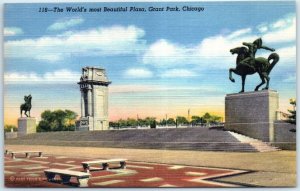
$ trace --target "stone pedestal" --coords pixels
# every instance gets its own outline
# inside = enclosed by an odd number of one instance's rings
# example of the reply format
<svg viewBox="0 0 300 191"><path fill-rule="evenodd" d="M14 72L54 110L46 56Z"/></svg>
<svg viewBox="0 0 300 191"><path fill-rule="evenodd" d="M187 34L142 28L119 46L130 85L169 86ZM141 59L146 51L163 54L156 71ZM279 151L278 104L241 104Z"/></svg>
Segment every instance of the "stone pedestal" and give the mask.
<svg viewBox="0 0 300 191"><path fill-rule="evenodd" d="M230 94L226 95L225 100L225 129L234 131L245 135L254 138L269 142L274 142L274 122L276 119L276 112L279 106L279 95L276 91L270 90L263 90L265 91L248 92L244 93Z"/></svg>
<svg viewBox="0 0 300 191"><path fill-rule="evenodd" d="M77 125L76 126L76 131L89 131L92 126L93 128L93 121L92 117L81 117L79 120Z"/></svg>
<svg viewBox="0 0 300 191"><path fill-rule="evenodd" d="M76 131L87 131L104 130L108 130L109 123L108 120L99 118L91 117L81 117L76 125Z"/></svg>
<svg viewBox="0 0 300 191"><path fill-rule="evenodd" d="M21 136L28 135L26 134L36 133L36 118L32 117L21 117L23 118L18 118L18 137Z"/></svg>

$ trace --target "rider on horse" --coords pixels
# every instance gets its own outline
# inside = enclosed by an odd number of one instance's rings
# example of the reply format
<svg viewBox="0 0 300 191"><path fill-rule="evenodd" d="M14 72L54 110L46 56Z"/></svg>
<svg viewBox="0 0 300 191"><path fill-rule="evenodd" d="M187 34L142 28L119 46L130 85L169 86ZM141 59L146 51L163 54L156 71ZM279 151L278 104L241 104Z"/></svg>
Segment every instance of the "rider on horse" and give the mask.
<svg viewBox="0 0 300 191"><path fill-rule="evenodd" d="M20 113L22 118L22 111L26 112L24 114L27 116L25 117L30 117L30 111L32 106L31 103L32 96L30 95L26 96L25 94L24 99L25 103L21 104L20 109ZM27 111L29 112L29 116L27 115Z"/></svg>
<svg viewBox="0 0 300 191"><path fill-rule="evenodd" d="M25 103L29 102L27 101L29 96L26 96L25 94L24 99Z"/></svg>
<svg viewBox="0 0 300 191"><path fill-rule="evenodd" d="M242 64L246 65L251 68L255 70L255 55L257 50L259 49L263 49L271 51L275 51L275 49L267 47L262 45L262 40L261 38L257 38L253 43L249 43L243 42L243 46L244 45L248 47L249 55L250 56L246 58L239 63Z"/></svg>

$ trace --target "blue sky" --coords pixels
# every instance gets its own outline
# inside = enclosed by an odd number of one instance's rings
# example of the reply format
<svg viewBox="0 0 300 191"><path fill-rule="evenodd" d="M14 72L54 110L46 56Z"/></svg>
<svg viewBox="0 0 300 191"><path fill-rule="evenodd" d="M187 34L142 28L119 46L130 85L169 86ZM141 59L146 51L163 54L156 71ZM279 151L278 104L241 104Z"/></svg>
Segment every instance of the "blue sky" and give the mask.
<svg viewBox="0 0 300 191"><path fill-rule="evenodd" d="M23 102L23 95L31 93L33 97L33 113L37 118L43 110L48 109L68 108L80 112L80 91L76 83L80 77L81 68L85 66L97 66L105 68L112 83L110 87L110 116L111 120L136 116L154 116L161 119L166 113L171 117L178 115L186 115L189 108L193 115L200 115L207 111L222 115L224 114L224 98L226 94L240 91L241 85L239 76L234 76L236 83L231 83L228 79L228 69L235 66L235 57L229 53L229 49L240 46L243 41L251 42L258 37L262 37L264 44L275 49L280 56L280 61L272 71L270 88L278 91L280 95L280 108L285 111L288 106L288 99L296 96L296 25L295 6L294 2L231 2L189 3L170 2L166 3L100 3L78 4L6 4L4 15L4 33L5 37L4 46L5 72L4 76L5 84L5 118L8 124L17 119L19 105ZM79 13L38 13L39 7L55 7L64 8L68 6L77 7L83 6L88 9L92 7L129 7L133 6L146 8L150 7L185 6L206 8L203 12L165 12ZM252 91L260 81L258 75L247 76L246 91ZM256 55L266 57L271 53L260 49Z"/></svg>

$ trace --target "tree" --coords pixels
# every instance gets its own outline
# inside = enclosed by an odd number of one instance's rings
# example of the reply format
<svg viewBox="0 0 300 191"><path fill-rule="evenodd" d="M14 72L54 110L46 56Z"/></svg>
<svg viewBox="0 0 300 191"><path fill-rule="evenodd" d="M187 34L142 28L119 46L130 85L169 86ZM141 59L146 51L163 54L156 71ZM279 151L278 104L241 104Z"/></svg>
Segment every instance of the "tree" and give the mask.
<svg viewBox="0 0 300 191"><path fill-rule="evenodd" d="M150 128L156 128L156 121L154 120L150 122Z"/></svg>
<svg viewBox="0 0 300 191"><path fill-rule="evenodd" d="M142 119L139 118L138 120L131 118L127 118L126 120L120 119L118 121L114 122L109 122L111 128L112 127L117 128L132 127L136 127L138 126L143 127L147 126L156 127L156 122L155 118L151 117L146 117L148 118Z"/></svg>
<svg viewBox="0 0 300 191"><path fill-rule="evenodd" d="M167 124L167 120L166 119L162 119L158 124L164 126L168 125Z"/></svg>
<svg viewBox="0 0 300 191"><path fill-rule="evenodd" d="M66 121L67 127L69 131L74 131L75 129L75 127L76 119L78 115L74 112L70 110L65 110L66 116Z"/></svg>
<svg viewBox="0 0 300 191"><path fill-rule="evenodd" d="M41 120L38 125L37 127L37 131L39 132L58 131L74 131L75 129L75 121L78 115L74 112L70 110L64 110L66 111L61 110L57 110L53 111L53 112L49 110L45 110L41 115Z"/></svg>
<svg viewBox="0 0 300 191"><path fill-rule="evenodd" d="M188 123L188 122L186 118L182 116L179 116L175 119L177 119L177 125L189 124Z"/></svg>
<svg viewBox="0 0 300 191"><path fill-rule="evenodd" d="M12 128L14 132L18 131L18 128L14 125L5 125L4 127L4 131L7 132L11 132Z"/></svg>
<svg viewBox="0 0 300 191"><path fill-rule="evenodd" d="M192 125L202 124L203 122L203 118L199 116L192 116L191 120L192 119L191 121Z"/></svg>
<svg viewBox="0 0 300 191"><path fill-rule="evenodd" d="M145 125L147 126L151 126L152 124L152 127L151 128L155 126L156 128L156 121L154 117L146 117L145 120Z"/></svg>
<svg viewBox="0 0 300 191"><path fill-rule="evenodd" d="M288 116L288 120L287 121L292 124L296 124L296 100L294 99L290 99L290 103L293 107L293 110L289 110L287 111L291 114Z"/></svg>
<svg viewBox="0 0 300 191"><path fill-rule="evenodd" d="M167 121L167 124L171 126L174 125L176 125L176 123L174 119L173 118L169 118Z"/></svg>
<svg viewBox="0 0 300 191"><path fill-rule="evenodd" d="M140 119L140 117L137 122L138 122L138 126L142 127L146 126L146 121L144 119Z"/></svg>
<svg viewBox="0 0 300 191"><path fill-rule="evenodd" d="M131 118L127 118L127 120L126 124L127 122L126 126L135 127L137 126L137 121L135 119Z"/></svg>
<svg viewBox="0 0 300 191"><path fill-rule="evenodd" d="M206 113L202 116L203 120L204 123L209 123L211 118L211 115L209 113Z"/></svg>
<svg viewBox="0 0 300 191"><path fill-rule="evenodd" d="M109 127L115 127L113 128L118 127L119 127L119 123L117 122L109 122Z"/></svg>
<svg viewBox="0 0 300 191"><path fill-rule="evenodd" d="M221 122L221 118L222 119L220 116L212 115L208 113L205 113L202 117L204 123L216 123Z"/></svg>

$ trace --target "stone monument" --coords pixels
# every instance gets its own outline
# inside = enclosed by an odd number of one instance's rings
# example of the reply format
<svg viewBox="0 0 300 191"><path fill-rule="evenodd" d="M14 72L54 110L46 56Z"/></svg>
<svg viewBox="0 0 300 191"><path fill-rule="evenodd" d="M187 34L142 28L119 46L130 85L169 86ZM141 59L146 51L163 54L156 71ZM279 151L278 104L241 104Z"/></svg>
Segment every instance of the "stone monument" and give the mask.
<svg viewBox="0 0 300 191"><path fill-rule="evenodd" d="M277 116L277 112L279 105L279 95L276 91L268 90L270 79L269 75L273 68L279 62L279 55L276 53L271 53L267 59L262 57L255 58L256 50L263 49L274 52L275 49L264 46L261 38L257 38L253 43L243 42L244 47L239 47L229 50L233 54L237 54L236 64L236 68L229 69L229 78L232 82L236 82L232 77L232 72L242 77L242 89L239 93L226 95L225 100L225 129L235 131L242 134L265 141L270 142L274 142L274 122ZM243 93L245 84L246 76L251 75L257 73L261 79L261 83L257 85L254 92ZM265 84L267 85L260 92L259 88Z"/></svg>
<svg viewBox="0 0 300 191"><path fill-rule="evenodd" d="M105 69L93 67L83 67L82 70L82 75L79 82L81 94L81 115L80 119L77 123L76 130L81 131L107 130L108 130L109 126L108 113L108 85L111 83L106 76Z"/></svg>
<svg viewBox="0 0 300 191"><path fill-rule="evenodd" d="M274 138L274 123L277 118L277 112L279 105L279 95L276 91L268 90L258 91L242 93L230 94L226 95L225 100L225 129L230 130L258 139L268 142L273 142Z"/></svg>
<svg viewBox="0 0 300 191"><path fill-rule="evenodd" d="M18 137L21 136L28 135L26 134L36 133L36 118L30 116L30 111L32 106L31 104L32 96L30 95L26 96L24 96L24 99L25 103L20 106L20 111L21 117L19 118L18 119ZM22 116L23 110L26 117L22 117ZM29 112L29 114L26 113Z"/></svg>

